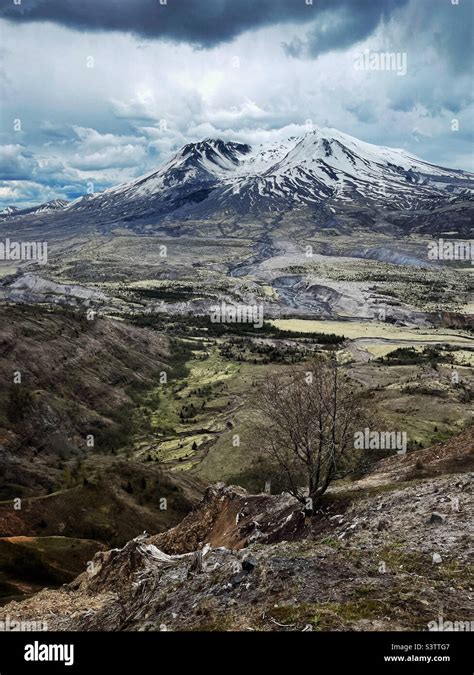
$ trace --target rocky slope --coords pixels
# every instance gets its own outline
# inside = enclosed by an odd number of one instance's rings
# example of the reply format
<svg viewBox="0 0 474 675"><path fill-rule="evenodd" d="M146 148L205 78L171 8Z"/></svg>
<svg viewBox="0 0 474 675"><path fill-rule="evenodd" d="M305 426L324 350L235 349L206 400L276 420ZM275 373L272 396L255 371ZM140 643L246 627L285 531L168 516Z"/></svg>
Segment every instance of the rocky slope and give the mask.
<svg viewBox="0 0 474 675"><path fill-rule="evenodd" d="M94 288L73 284L61 284L29 272L15 276L9 276L0 282L0 299L17 303L45 303L51 305L71 305L82 308L103 305L107 298L104 293Z"/></svg>
<svg viewBox="0 0 474 675"><path fill-rule="evenodd" d="M124 548L96 554L87 572L57 591L44 590L22 604L11 603L0 610L0 618L9 613L20 619L47 619L50 630L298 630L425 630L441 611L446 620L469 620L474 581L468 574L469 539L468 530L472 514L473 442L469 429L456 440L403 458L385 459L376 466L369 477L333 490L311 523L305 521L298 506L289 496L249 495L242 490L221 485L209 489L200 505L175 529L152 538L144 534L127 543ZM433 475L416 479L406 471L421 464Z"/></svg>
<svg viewBox="0 0 474 675"><path fill-rule="evenodd" d="M21 305L1 307L0 348L0 597L28 593L51 583L71 580L84 566L85 558L100 548L123 545L145 527L156 533L177 525L201 497L203 488L199 480L190 477L168 475L154 462L138 462L127 456L118 457L117 452L140 427L140 420L133 416L143 391L155 388L160 373L166 372L169 378L181 361L168 337L103 317L87 320L85 313ZM73 564L76 557L81 565Z"/></svg>
<svg viewBox="0 0 474 675"><path fill-rule="evenodd" d="M18 485L32 486L31 475L34 469L38 476L38 484L43 486L42 467L46 467L46 483L51 487L52 476L58 471L54 461L87 454L92 447L86 443L88 435L93 434L95 451L110 450L120 429L130 428L129 410L134 392L157 382L160 372L172 373L173 356L169 338L121 322L102 318L87 319L85 311L49 310L43 307L21 306L1 307L2 324L0 330L0 453L2 473L7 469L11 474L3 483L0 497L7 498L6 484L16 483L14 496L23 496ZM19 462L20 470L14 470Z"/></svg>

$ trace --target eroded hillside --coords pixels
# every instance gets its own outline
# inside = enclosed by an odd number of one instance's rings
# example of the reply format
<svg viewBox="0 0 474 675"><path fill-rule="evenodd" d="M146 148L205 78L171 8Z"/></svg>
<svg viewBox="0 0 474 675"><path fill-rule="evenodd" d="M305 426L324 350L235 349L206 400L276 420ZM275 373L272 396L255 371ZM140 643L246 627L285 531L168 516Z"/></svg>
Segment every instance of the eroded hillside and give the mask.
<svg viewBox="0 0 474 675"><path fill-rule="evenodd" d="M176 528L156 537L139 536L120 549L97 553L86 571L72 583L56 591L45 590L21 604L13 603L1 609L0 618L8 612L23 620L47 619L49 630L344 630L428 630L428 623L442 614L446 620L463 620L469 616L473 579L468 574L469 537L468 528L472 515L473 443L470 429L454 440L408 456L383 459L365 479L333 487L316 516L305 520L297 503L287 496L249 495L244 490L220 485L209 488L201 504Z"/></svg>

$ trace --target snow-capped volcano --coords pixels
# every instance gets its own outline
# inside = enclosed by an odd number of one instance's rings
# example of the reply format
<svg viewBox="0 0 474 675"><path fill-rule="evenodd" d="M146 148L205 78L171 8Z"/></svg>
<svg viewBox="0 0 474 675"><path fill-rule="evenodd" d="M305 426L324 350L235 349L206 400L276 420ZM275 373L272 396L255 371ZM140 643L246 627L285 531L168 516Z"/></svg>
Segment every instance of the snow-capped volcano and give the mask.
<svg viewBox="0 0 474 675"><path fill-rule="evenodd" d="M358 140L334 129L321 129L272 148L262 147L247 156L234 172L234 176L226 181L229 185L226 195L232 194L248 200L249 207L265 198L278 209L281 202L305 205L318 204L328 199L343 202L359 202L384 201L387 206L405 208L425 197L431 198L445 193L447 189L457 193L469 186L474 187L473 176L461 171L445 169L428 163L402 150L376 146Z"/></svg>
<svg viewBox="0 0 474 675"><path fill-rule="evenodd" d="M325 129L312 132L299 139L284 157L266 169L262 176L266 184L281 194L289 195L298 202L318 202L327 197L352 200L357 196L368 199L383 197L392 205L399 204L404 200L412 198L416 192L422 196L425 187L428 195L446 189L446 183L462 181L464 176L463 172L453 171L432 165L402 150L376 146L358 140L334 129ZM249 187L249 181L242 183L241 188ZM415 184L418 190L412 190ZM469 179L466 175L466 186Z"/></svg>
<svg viewBox="0 0 474 675"><path fill-rule="evenodd" d="M187 144L160 168L129 183L78 199L61 209L62 214L87 213L87 218L97 223L178 221L187 220L214 219L236 216L263 216L298 211L324 210L329 212L352 205L366 209L401 211L433 208L433 204L444 205L454 199L470 199L474 183L474 175L460 170L443 168L426 162L403 150L377 146L361 141L334 129L324 128L282 141L251 147L246 144L210 138L196 143Z"/></svg>

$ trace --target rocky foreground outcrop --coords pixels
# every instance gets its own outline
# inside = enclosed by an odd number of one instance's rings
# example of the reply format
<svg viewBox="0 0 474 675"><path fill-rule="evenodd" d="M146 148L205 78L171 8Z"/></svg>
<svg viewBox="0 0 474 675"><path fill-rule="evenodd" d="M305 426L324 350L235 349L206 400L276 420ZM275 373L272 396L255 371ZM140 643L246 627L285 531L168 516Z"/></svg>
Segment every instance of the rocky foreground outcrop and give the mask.
<svg viewBox="0 0 474 675"><path fill-rule="evenodd" d="M0 620L7 615L18 620L47 620L49 630L360 630L428 630L428 624L441 614L446 621L471 621L474 580L469 574L469 527L473 513L473 443L469 430L455 440L405 458L384 459L370 476L348 485L340 485L332 491L311 521L305 520L298 503L287 495L248 495L243 489L219 485L209 488L200 504L175 528L157 536L140 535L120 549L97 553L85 572L72 583L54 591L44 590L22 603L12 603L0 609ZM406 471L413 464L427 474L419 478Z"/></svg>

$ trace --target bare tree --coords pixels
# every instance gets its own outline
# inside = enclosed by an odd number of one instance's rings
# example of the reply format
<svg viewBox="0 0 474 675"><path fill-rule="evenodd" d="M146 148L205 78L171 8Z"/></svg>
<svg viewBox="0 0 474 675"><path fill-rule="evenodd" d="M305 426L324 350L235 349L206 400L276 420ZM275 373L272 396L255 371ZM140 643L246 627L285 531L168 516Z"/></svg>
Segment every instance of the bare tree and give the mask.
<svg viewBox="0 0 474 675"><path fill-rule="evenodd" d="M256 417L255 426L257 442L272 464L277 467L286 489L309 510L313 508L334 479L347 475L357 463L357 453L354 449L354 431L360 428L365 411L355 390L334 357L326 358L316 358L309 367L299 368L266 378L258 391L255 403Z"/></svg>

